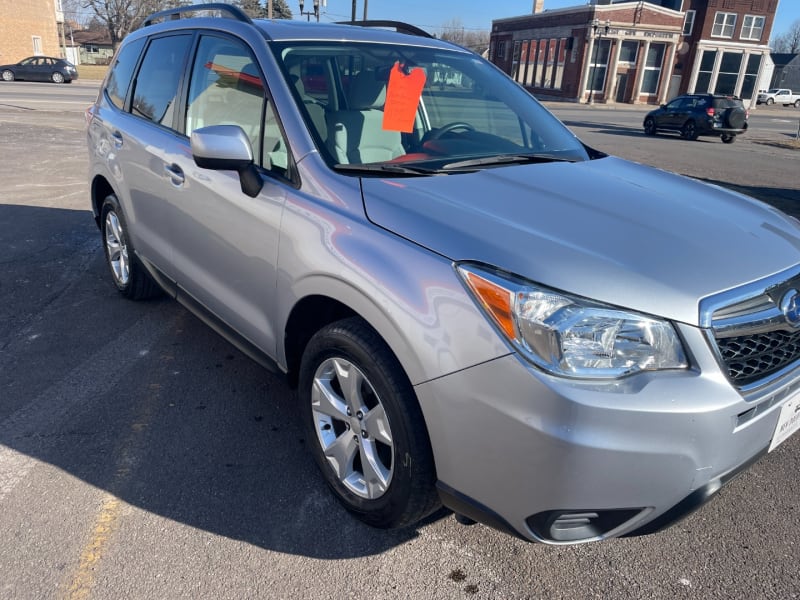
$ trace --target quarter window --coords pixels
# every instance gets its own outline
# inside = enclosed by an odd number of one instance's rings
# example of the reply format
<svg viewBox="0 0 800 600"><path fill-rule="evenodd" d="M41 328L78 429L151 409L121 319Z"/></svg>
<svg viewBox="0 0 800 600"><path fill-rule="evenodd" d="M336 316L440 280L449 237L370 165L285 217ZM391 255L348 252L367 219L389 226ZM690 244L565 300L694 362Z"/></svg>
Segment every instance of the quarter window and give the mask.
<svg viewBox="0 0 800 600"><path fill-rule="evenodd" d="M745 15L742 28L741 39L758 41L761 39L765 20L764 16Z"/></svg>
<svg viewBox="0 0 800 600"><path fill-rule="evenodd" d="M125 46L120 53L114 65L111 70L105 90L108 99L118 108L123 109L128 90L137 61L146 40L146 38L141 38Z"/></svg>
<svg viewBox="0 0 800 600"><path fill-rule="evenodd" d="M717 12L715 15L715 20L712 29L712 36L716 37L733 38L737 14L733 13Z"/></svg>
<svg viewBox="0 0 800 600"><path fill-rule="evenodd" d="M178 90L192 36L188 35L177 35L153 39L148 47L137 76L131 108L131 113L167 127L173 127L173 119Z"/></svg>

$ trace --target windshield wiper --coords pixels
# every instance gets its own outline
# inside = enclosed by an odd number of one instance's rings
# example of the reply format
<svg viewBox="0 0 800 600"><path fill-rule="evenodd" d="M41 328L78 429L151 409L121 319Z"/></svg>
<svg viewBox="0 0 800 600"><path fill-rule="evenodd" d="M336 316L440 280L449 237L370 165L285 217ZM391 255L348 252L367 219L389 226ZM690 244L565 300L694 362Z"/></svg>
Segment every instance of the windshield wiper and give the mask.
<svg viewBox="0 0 800 600"><path fill-rule="evenodd" d="M485 166L513 164L526 164L556 162L575 162L576 159L557 156L550 154L536 153L538 154L503 154L459 161L443 165L442 170L456 170L464 168L471 168Z"/></svg>
<svg viewBox="0 0 800 600"><path fill-rule="evenodd" d="M390 173L394 174L419 176L426 175L441 174L440 170L402 164L371 163L365 164L347 164L341 163L333 166L337 171L341 171L357 173Z"/></svg>

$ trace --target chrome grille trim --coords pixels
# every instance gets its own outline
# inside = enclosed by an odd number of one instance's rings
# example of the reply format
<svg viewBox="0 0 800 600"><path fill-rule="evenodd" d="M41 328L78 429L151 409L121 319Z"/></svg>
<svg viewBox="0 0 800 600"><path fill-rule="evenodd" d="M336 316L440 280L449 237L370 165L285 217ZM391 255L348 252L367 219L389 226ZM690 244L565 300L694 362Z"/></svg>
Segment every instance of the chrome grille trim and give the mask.
<svg viewBox="0 0 800 600"><path fill-rule="evenodd" d="M700 321L709 331L709 338L722 368L732 383L746 396L762 395L767 388L773 388L788 382L800 372L800 328L793 327L787 320L778 304L782 295L800 282L800 265L760 281L705 299L701 303Z"/></svg>

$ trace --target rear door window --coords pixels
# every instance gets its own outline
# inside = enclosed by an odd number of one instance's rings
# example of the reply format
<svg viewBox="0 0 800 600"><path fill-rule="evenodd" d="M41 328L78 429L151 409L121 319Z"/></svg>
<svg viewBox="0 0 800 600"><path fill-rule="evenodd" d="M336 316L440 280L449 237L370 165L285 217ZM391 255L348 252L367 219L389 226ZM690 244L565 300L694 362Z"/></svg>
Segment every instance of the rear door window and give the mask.
<svg viewBox="0 0 800 600"><path fill-rule="evenodd" d="M179 85L183 75L188 51L192 41L192 35L175 35L153 39L147 49L137 76L131 107L131 113L167 127L173 127L173 120Z"/></svg>

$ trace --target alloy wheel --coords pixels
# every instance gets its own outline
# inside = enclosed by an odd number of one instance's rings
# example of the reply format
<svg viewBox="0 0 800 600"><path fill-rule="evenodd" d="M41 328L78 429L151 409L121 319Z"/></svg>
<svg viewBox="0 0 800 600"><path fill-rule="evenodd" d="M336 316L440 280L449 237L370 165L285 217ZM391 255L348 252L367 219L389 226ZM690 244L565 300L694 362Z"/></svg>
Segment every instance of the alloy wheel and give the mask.
<svg viewBox="0 0 800 600"><path fill-rule="evenodd" d="M108 258L114 277L119 285L123 286L127 285L130 275L130 266L127 247L121 223L115 212L112 210L107 213L105 225L105 241L108 252Z"/></svg>
<svg viewBox="0 0 800 600"><path fill-rule="evenodd" d="M372 384L358 367L344 358L332 357L321 363L314 376L311 396L312 412L318 441L328 464L340 482L355 495L370 500L375 500L385 494L391 482L394 470L394 445L391 431L384 407Z"/></svg>

